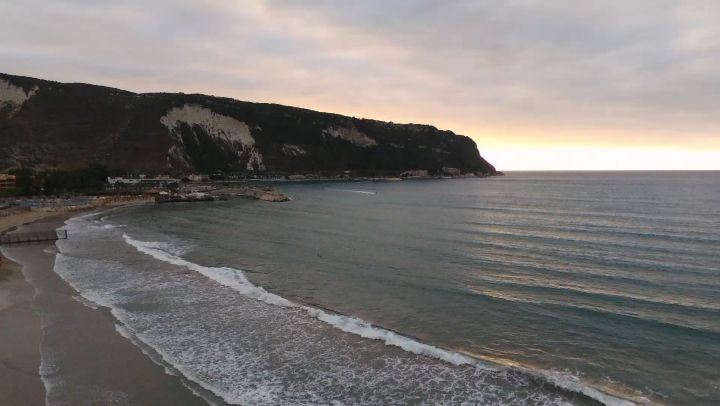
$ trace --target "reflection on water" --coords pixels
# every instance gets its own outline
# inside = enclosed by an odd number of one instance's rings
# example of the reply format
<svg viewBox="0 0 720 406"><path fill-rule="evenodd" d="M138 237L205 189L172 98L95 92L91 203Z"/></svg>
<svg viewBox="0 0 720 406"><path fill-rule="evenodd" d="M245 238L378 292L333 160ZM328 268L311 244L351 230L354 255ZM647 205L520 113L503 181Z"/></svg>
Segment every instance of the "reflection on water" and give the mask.
<svg viewBox="0 0 720 406"><path fill-rule="evenodd" d="M251 282L285 298L357 317L432 344L541 370L561 372L630 396L677 403L712 404L720 402L720 373L715 366L720 364L720 262L717 251L720 241L720 174L714 173L519 173L497 178L383 183L288 184L280 186L294 201L284 204L231 201L204 205L146 206L109 217L109 222L128 225L127 233L142 241L161 241L183 247L183 258L198 264L242 269Z"/></svg>

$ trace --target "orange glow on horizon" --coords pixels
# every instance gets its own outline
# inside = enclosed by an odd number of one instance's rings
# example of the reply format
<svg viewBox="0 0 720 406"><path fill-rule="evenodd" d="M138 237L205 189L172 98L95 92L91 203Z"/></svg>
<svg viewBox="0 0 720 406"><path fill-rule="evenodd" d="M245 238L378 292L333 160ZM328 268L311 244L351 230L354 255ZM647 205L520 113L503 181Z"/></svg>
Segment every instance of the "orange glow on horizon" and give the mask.
<svg viewBox="0 0 720 406"><path fill-rule="evenodd" d="M499 171L526 170L720 170L720 150L708 150L673 148L648 148L572 146L545 147L541 146L480 148L482 156L494 165Z"/></svg>

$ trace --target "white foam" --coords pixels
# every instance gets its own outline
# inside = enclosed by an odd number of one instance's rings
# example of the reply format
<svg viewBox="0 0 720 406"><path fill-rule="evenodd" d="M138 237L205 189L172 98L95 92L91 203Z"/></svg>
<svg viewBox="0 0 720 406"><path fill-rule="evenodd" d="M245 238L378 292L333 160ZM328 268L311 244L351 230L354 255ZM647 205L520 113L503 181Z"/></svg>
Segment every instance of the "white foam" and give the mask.
<svg viewBox="0 0 720 406"><path fill-rule="evenodd" d="M43 318L41 318L41 327L42 337L40 345L40 364L38 368L38 373L45 389L45 404L50 405L54 404L51 400L54 392L57 388L63 385L63 381L58 373L59 371L56 363L51 359L52 357L47 351L43 351L44 342L47 335L46 328L46 324Z"/></svg>
<svg viewBox="0 0 720 406"><path fill-rule="evenodd" d="M370 191L353 189L349 189L331 188L325 188L326 190L335 191L365 194L371 195L375 195L378 193L375 191Z"/></svg>
<svg viewBox="0 0 720 406"><path fill-rule="evenodd" d="M199 265L188 261L165 251L160 248L165 243L139 241L132 238L126 234L122 234L125 242L134 247L139 251L156 259L162 261L175 265L182 266L199 273L223 285L234 289L244 295L270 304L287 307L298 307L295 304L277 295L268 292L264 289L256 286L249 282L241 271L232 268L224 267L208 267Z"/></svg>
<svg viewBox="0 0 720 406"><path fill-rule="evenodd" d="M209 383L204 379L199 376L189 368L185 368L182 364L173 363L173 357L163 351L157 347L152 347L164 362L172 366L184 377L195 384L211 393L223 399L230 404L249 404L248 400L240 397L232 397L229 392L224 391ZM195 390L190 388L193 393L198 396L201 397L210 403L210 401ZM136 335L139 341L146 342L141 335ZM140 346L131 337L127 337L137 346ZM189 388L188 384L183 386L185 386ZM165 367L167 373L167 367ZM149 357L151 356L146 353Z"/></svg>
<svg viewBox="0 0 720 406"><path fill-rule="evenodd" d="M611 406L631 406L636 404L631 401L615 397L604 393L584 383L576 376L554 371L542 370L538 371L525 369L525 372L536 376L540 376L557 387L574 392L579 393L601 402L606 405ZM643 403L650 402L648 399L643 399Z"/></svg>
<svg viewBox="0 0 720 406"><path fill-rule="evenodd" d="M41 314L40 321L41 338L38 347L40 355L40 364L38 367L38 374L45 390L45 405L51 405L51 392L57 387L62 385L62 380L57 374L57 365L49 359L50 355L43 350L44 342L47 335L45 318ZM0 246L0 253L6 258L22 266L22 272L27 282L31 284L34 290L33 301L37 300L38 294L38 289L29 277L25 270L26 265L21 259L12 256Z"/></svg>
<svg viewBox="0 0 720 406"><path fill-rule="evenodd" d="M367 338L383 341L388 345L399 347L406 351L439 359L455 365L473 365L484 368L491 369L490 365L482 364L477 360L461 354L425 344L385 329L379 328L363 320L342 315L328 313L322 310L306 306L302 306L308 313L319 320L331 325L343 331Z"/></svg>
<svg viewBox="0 0 720 406"><path fill-rule="evenodd" d="M130 332L129 328L123 324L115 323L115 330L123 337L127 339L131 342L137 347L157 365L162 367L167 375L178 376L177 372L169 367L165 364L156 360L154 356L135 338L134 334Z"/></svg>
<svg viewBox="0 0 720 406"><path fill-rule="evenodd" d="M137 240L124 233L122 239L138 251L160 261L183 267L199 273L221 285L229 287L243 295L273 305L301 309L309 315L342 331L366 338L380 341L388 345L400 348L408 352L441 360L454 365L468 365L490 370L504 370L506 367L497 367L466 355L429 345L386 329L375 326L363 320L326 311L306 305L295 303L252 284L240 270L228 267L209 267L196 264L168 251L172 249L172 245L167 243ZM512 368L540 377L556 386L591 397L607 405L630 405L634 403L611 396L584 384L579 378L547 371L526 370L522 368ZM245 403L255 398L237 393L230 394L211 384L180 363L174 362L172 357L157 346L151 346L164 361L188 379L232 403ZM153 342L149 337L124 331L120 333L130 334L143 343ZM104 306L111 305L112 299L104 300L95 297L88 299ZM109 306L116 318L121 321L127 318L113 306ZM259 396L261 392L269 394L272 390L258 388L251 396ZM66 265L59 253L56 268Z"/></svg>
<svg viewBox="0 0 720 406"><path fill-rule="evenodd" d="M95 310L99 309L99 306L95 303L85 298L81 295L75 295L71 297L76 301L87 307Z"/></svg>
<svg viewBox="0 0 720 406"><path fill-rule="evenodd" d="M306 310L308 314L340 330L366 338L383 341L387 345L395 346L412 353L431 357L445 361L455 365L469 365L489 369L495 368L468 356L419 342L391 331L377 327L363 320L342 315L329 313L323 310L304 305L299 305L254 285L247 280L242 272L236 269L224 267L220 268L203 266L190 262L158 249L158 242L144 242L135 240L124 234L125 241L140 251L162 261L181 266L197 271L210 278L226 286L236 289L242 294L272 304L288 307L299 307ZM616 406L626 406L634 403L607 395L593 388L583 384L577 377L546 371L535 371L527 369L526 372L542 377L558 387L583 394L606 404Z"/></svg>
<svg viewBox="0 0 720 406"><path fill-rule="evenodd" d="M147 242L136 240L124 233L123 235L124 240L139 251L159 260L196 271L213 280L225 286L230 287L248 297L278 306L300 308L304 310L313 317L343 331L367 338L383 341L387 345L399 347L409 352L436 358L457 365L466 364L490 368L490 366L464 355L425 344L388 330L377 327L363 320L338 314L332 314L320 309L292 302L278 295L267 292L264 288L255 286L247 280L242 271L233 268L223 267L208 267L196 264L164 251L159 248L164 243L152 242Z"/></svg>
<svg viewBox="0 0 720 406"><path fill-rule="evenodd" d="M223 285L234 289L245 296L271 304L286 307L301 308L313 317L338 329L365 338L383 341L386 345L395 346L412 353L438 359L456 365L469 365L488 370L496 370L500 368L465 355L426 344L386 329L375 326L363 320L343 315L330 313L321 309L295 303L254 285L245 277L242 271L227 267L208 267L196 264L162 250L167 243L138 241L123 233L124 241L139 251L161 261L196 271ZM610 406L623 406L636 405L633 402L606 394L582 382L578 377L553 371L516 368L526 373L539 377L560 388L585 395ZM201 385L207 389L212 390L212 388ZM183 374L187 372L180 369Z"/></svg>

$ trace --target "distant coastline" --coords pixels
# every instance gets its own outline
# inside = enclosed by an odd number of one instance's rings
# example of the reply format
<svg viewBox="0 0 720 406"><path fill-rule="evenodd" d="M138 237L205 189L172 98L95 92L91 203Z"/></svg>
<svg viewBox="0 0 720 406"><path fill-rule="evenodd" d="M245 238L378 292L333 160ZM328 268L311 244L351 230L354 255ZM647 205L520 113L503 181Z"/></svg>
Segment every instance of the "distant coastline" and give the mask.
<svg viewBox="0 0 720 406"><path fill-rule="evenodd" d="M471 138L429 125L397 123L345 116L274 104L253 103L198 94L166 93L139 94L95 85L55 82L0 73L0 169L19 168L70 170L96 163L130 173L167 173L174 176L192 173L212 174L217 171L246 177L299 176L367 178L401 177L403 173L424 172L426 176L491 175L496 173L495 167L480 155L477 145Z"/></svg>

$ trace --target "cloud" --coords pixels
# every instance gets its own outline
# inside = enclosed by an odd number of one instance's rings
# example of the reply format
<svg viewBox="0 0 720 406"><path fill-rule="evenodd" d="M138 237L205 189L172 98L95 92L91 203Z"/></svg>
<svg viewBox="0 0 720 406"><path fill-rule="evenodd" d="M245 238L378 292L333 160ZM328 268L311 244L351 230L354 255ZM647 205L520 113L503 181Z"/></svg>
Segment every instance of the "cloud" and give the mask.
<svg viewBox="0 0 720 406"><path fill-rule="evenodd" d="M531 125L552 123L577 128L602 126L612 128L693 127L700 131L717 131L716 108L720 101L719 53L712 53L720 36L715 27L720 26L720 15L714 2L700 2L680 7L677 2L603 2L595 6L571 1L519 1L509 2L457 1L394 2L390 8L387 2L323 2L323 6L307 7L306 3L279 0L272 3L301 13L308 24L328 24L338 28L342 41L336 41L332 46L345 46L368 57L396 52L398 57L380 60L433 83L427 90L417 85L415 91L426 98L441 101L451 109L466 110L511 121L519 118Z"/></svg>
<svg viewBox="0 0 720 406"><path fill-rule="evenodd" d="M427 0L309 1L281 0L226 2L179 0L142 1L132 0L102 4L77 0L25 0L0 3L4 22L0 27L0 71L54 79L93 82L142 91L195 91L259 101L271 101L335 112L397 121L427 122L469 134L483 144L642 145L663 147L712 148L720 151L720 120L716 119L720 96L720 3L713 1L684 1L656 0L581 2L568 0L458 1Z"/></svg>

